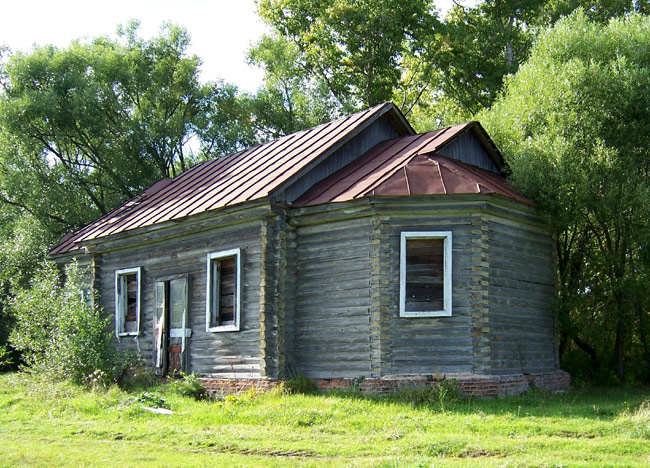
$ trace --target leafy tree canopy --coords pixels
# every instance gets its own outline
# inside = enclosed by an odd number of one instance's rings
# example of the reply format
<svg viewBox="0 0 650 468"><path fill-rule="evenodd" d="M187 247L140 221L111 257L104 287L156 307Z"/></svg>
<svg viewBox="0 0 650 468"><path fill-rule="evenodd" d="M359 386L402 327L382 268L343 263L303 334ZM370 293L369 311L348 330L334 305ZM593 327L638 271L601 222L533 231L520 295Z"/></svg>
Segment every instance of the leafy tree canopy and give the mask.
<svg viewBox="0 0 650 468"><path fill-rule="evenodd" d="M481 117L507 158L515 187L537 201L557 236L558 261L559 307L564 349L571 344L588 353L595 370L607 368L624 379L626 362L642 356L650 366L650 348L646 336L650 332L647 308L650 297L647 281L650 222L650 150L647 143L650 136L650 54L645 46L650 28L650 18L638 14L599 25L581 11L564 19L537 40L528 60L515 75L506 80L506 91L489 112Z"/></svg>
<svg viewBox="0 0 650 468"><path fill-rule="evenodd" d="M359 107L371 106L391 99L402 78L400 67L404 56L420 54L438 23L433 4L430 0L389 0L385 1L367 0L360 1L344 0L261 0L259 4L259 14L279 35L295 44L298 53L297 62L304 72L324 83L345 113Z"/></svg>
<svg viewBox="0 0 650 468"><path fill-rule="evenodd" d="M249 143L252 137L235 124L226 130L216 126L224 113L230 116L236 109L236 88L222 83L201 84L198 79L200 58L185 54L190 38L184 29L168 24L163 27L159 36L147 41L137 36L137 23L120 28L117 40L101 37L88 42L75 41L68 48L60 49L51 46L37 47L29 54L17 53L9 57L1 77L0 112L0 201L27 211L54 231L79 227L138 193L159 178L172 176L188 167L188 143L195 139L207 150L231 150Z"/></svg>

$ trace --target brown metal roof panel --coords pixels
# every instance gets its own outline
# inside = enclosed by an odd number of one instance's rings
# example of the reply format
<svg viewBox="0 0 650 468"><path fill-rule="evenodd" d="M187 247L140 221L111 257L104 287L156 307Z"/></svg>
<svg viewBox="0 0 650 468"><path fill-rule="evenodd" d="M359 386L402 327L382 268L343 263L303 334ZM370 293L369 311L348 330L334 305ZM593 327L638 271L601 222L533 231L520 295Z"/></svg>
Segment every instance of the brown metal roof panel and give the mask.
<svg viewBox="0 0 650 468"><path fill-rule="evenodd" d="M176 211L179 207L183 207L193 203L209 190L220 187L219 183L225 174L230 174L242 160L252 157L264 148L265 144L210 161L207 170L194 172L192 168L181 175L190 173L185 179L183 184L178 184L173 191L167 193L165 197L145 207L129 219L125 224L117 226L105 235L109 235L113 233L154 224L171 219L170 213Z"/></svg>
<svg viewBox="0 0 650 468"><path fill-rule="evenodd" d="M441 176L439 165L427 158L420 156L416 156L405 168L405 172L409 182L410 194L414 195L437 194L446 194L446 189Z"/></svg>
<svg viewBox="0 0 650 468"><path fill-rule="evenodd" d="M437 156L436 158L448 167L460 170L469 177L473 177L479 185L479 189L484 193L486 192L497 193L527 203L532 204L533 202L527 198L519 194L510 188L505 177L496 174L492 172L483 170L475 166L458 161L447 157Z"/></svg>
<svg viewBox="0 0 650 468"><path fill-rule="evenodd" d="M202 212L247 201L251 199L267 196L268 192L258 189L260 177L264 178L267 173L274 171L278 168L284 171L285 177L289 177L300 168L292 167L287 171L287 158L294 154L302 155L304 160L304 150L317 141L336 137L336 129L347 122L354 123L354 121L373 113L371 110L352 115L341 119L290 135L261 146L262 152L242 158L241 164L235 167L232 171L221 174L217 182L208 190L201 191L185 204L163 216L158 217L155 222L177 219ZM281 183L278 177L269 177L269 180ZM247 194L252 191L252 195L243 196L242 191Z"/></svg>
<svg viewBox="0 0 650 468"><path fill-rule="evenodd" d="M413 140L409 145L398 153L378 170L360 180L354 189L357 193L353 198L357 198L374 189L394 174L398 170L417 156L421 148L429 142L432 136L430 133L418 135L417 139Z"/></svg>
<svg viewBox="0 0 650 468"><path fill-rule="evenodd" d="M159 209L160 206L164 206L165 201L174 198L178 192L184 190L189 186L197 179L197 175L210 171L213 166L221 161L214 160L201 163L188 170L171 180L171 183L166 186L154 195L148 198L139 205L137 213L133 213L133 215L113 222L109 219L100 219L91 224L96 225L92 231L86 234L81 240L88 240L106 235L116 231L136 219L147 213L150 208Z"/></svg>
<svg viewBox="0 0 650 468"><path fill-rule="evenodd" d="M391 139L378 144L362 156L356 159L336 172L337 177L329 176L314 185L308 192L297 199L295 203L299 205L305 203L310 204L319 198L329 199L333 194L343 190L343 187L347 187L346 184L350 185L358 180L357 171L368 165L370 161L383 161L380 157L382 153L394 143ZM313 198L306 199L309 195ZM391 152L385 153L390 156Z"/></svg>
<svg viewBox="0 0 650 468"><path fill-rule="evenodd" d="M410 143L406 148L398 149L397 142L407 140L406 137L391 141L391 145L383 145L381 153L390 156L380 165L374 164L378 152L376 148L371 149L368 153L315 186L297 200L293 205L306 206L332 202L342 202L366 196L392 196L495 193L527 203L533 203L509 188L504 177L457 160L433 154L418 154L422 148L428 147L436 139L436 135L423 134L420 141L409 139ZM453 137L454 133L449 132L448 136Z"/></svg>
<svg viewBox="0 0 650 468"><path fill-rule="evenodd" d="M262 145L247 150L214 160L217 164L211 165L208 171L194 174L189 178L187 184L179 185L176 190L165 199L143 211L132 218L128 224L122 226L121 230L126 230L162 222L173 218L173 214L180 209L193 206L201 207L201 199L207 192L220 189L227 180L229 175L236 171L241 162L252 157L263 149Z"/></svg>
<svg viewBox="0 0 650 468"><path fill-rule="evenodd" d="M442 146L450 141L465 130L472 122L449 127L428 133L431 137L429 142L419 150L419 154L433 153L439 149Z"/></svg>
<svg viewBox="0 0 650 468"><path fill-rule="evenodd" d="M447 193L450 194L457 194L480 193L478 182L475 177L469 177L460 171L451 169L444 164L439 164L440 171Z"/></svg>
<svg viewBox="0 0 650 468"><path fill-rule="evenodd" d="M410 194L410 190L408 178L405 173L405 168L402 168L402 170L398 171L381 185L377 187L369 193L364 194L364 196L374 195L375 196L390 196L396 194L403 194L405 193Z"/></svg>
<svg viewBox="0 0 650 468"><path fill-rule="evenodd" d="M348 165L317 184L305 194L297 199L294 204L301 206L308 204L317 204L336 200L342 197L348 199L360 195L366 191L362 185L364 181L368 184L370 177L373 181L386 170L382 167L388 164L394 164L396 155L412 155L413 144L417 149L418 141L423 135L411 135L383 142L376 145L363 155Z"/></svg>
<svg viewBox="0 0 650 468"><path fill-rule="evenodd" d="M380 106L368 111L352 115L339 121L330 127L326 127L327 133L323 135L312 133L309 141L304 149L287 152L272 165L255 183L238 195L246 202L259 196L267 196L275 189L339 142L343 141L347 137L372 115L385 106ZM226 199L225 204L231 204L232 200ZM288 165L290 170L286 171Z"/></svg>
<svg viewBox="0 0 650 468"><path fill-rule="evenodd" d="M265 172L267 166L272 165L288 150L302 148L313 141L318 141L318 135L322 133L327 134L342 125L349 129L354 127L355 122L367 118L376 113L386 105L381 105L371 109L299 132L247 150L200 164L178 176L170 189L141 205L136 212L120 220L95 222L93 232L84 238L89 239L100 237L131 229L180 218L228 205L246 201L236 197L225 202L215 201L215 196L221 194L228 195L240 186L245 188L261 174ZM248 198L267 195L258 191ZM298 168L291 168L286 175L292 175ZM302 153L296 149L297 154Z"/></svg>

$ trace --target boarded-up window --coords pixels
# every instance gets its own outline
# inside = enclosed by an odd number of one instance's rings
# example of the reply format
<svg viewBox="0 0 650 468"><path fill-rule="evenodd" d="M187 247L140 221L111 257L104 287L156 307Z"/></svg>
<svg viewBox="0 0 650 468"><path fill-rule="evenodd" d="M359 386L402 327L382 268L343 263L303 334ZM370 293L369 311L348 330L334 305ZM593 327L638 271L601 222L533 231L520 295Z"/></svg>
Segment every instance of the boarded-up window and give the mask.
<svg viewBox="0 0 650 468"><path fill-rule="evenodd" d="M240 267L240 249L236 249L227 251L214 253L208 255L206 326L206 331L230 331L239 330L241 274Z"/></svg>
<svg viewBox="0 0 650 468"><path fill-rule="evenodd" d="M141 275L141 268L134 268L119 270L115 272L115 295L116 317L116 332L118 336L127 335L135 335L139 333L141 285L140 287Z"/></svg>
<svg viewBox="0 0 650 468"><path fill-rule="evenodd" d="M405 317L440 316L451 316L451 232L402 232L401 237L400 280L400 316Z"/></svg>

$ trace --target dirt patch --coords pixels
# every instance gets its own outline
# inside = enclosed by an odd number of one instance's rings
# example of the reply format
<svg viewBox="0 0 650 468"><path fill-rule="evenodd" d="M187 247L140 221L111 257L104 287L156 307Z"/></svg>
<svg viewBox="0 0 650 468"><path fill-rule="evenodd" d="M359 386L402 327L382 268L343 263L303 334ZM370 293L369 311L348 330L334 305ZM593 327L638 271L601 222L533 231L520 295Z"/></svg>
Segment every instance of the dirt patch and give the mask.
<svg viewBox="0 0 650 468"><path fill-rule="evenodd" d="M600 434L586 433L579 433L567 431L561 431L551 434L554 436L566 438L583 438L590 439L602 437L601 436Z"/></svg>
<svg viewBox="0 0 650 468"><path fill-rule="evenodd" d="M477 449L473 450L467 450L462 452L457 456L460 458L472 458L493 457L501 457L505 455L502 452L485 450L486 449Z"/></svg>

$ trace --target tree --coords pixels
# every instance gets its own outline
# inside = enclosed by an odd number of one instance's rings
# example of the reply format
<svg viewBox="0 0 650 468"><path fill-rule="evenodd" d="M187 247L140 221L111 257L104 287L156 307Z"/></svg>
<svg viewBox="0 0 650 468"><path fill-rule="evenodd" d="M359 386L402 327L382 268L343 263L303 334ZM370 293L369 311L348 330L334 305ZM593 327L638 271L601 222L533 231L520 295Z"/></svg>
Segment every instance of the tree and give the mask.
<svg viewBox="0 0 650 468"><path fill-rule="evenodd" d="M394 91L402 80L401 64L404 57L420 53L439 23L431 0L365 0L361 1L343 0L262 0L259 4L259 14L283 38L294 43L298 53L297 60L303 72L325 85L344 113L362 107L367 107L392 99Z"/></svg>
<svg viewBox="0 0 650 468"><path fill-rule="evenodd" d="M74 263L66 269L66 281L61 285L58 269L52 264L44 264L41 270L34 276L29 287L19 289L9 305L17 322L10 338L12 345L21 352L26 366L33 371L55 379L69 379L75 382L89 384L98 379L111 382L117 378L120 365L106 317L102 318L102 313L85 289L85 272Z"/></svg>
<svg viewBox="0 0 650 468"><path fill-rule="evenodd" d="M482 119L507 157L513 185L538 203L557 239L559 301L558 311L561 328L561 347L567 360L574 348L587 352L594 371L605 368L624 380L627 362L644 348L648 359L648 283L650 234L650 150L647 144L650 133L650 55L646 53L647 31L650 26L650 18L637 14L600 25L581 11L562 20L538 39L528 60L515 75L507 79L505 93Z"/></svg>
<svg viewBox="0 0 650 468"><path fill-rule="evenodd" d="M265 83L254 95L249 97L249 108L253 118L252 124L260 134L268 139L276 138L329 121L338 116L336 106L324 82L312 77L302 68L300 60L301 55L296 44L278 35L272 36L264 35L258 43L250 49L248 57L249 63L263 68L265 72Z"/></svg>
<svg viewBox="0 0 650 468"><path fill-rule="evenodd" d="M221 105L230 105L236 89L220 83L201 84L198 80L200 58L185 54L190 38L184 29L168 24L163 27L159 36L147 41L137 37L137 22L120 29L117 41L103 36L88 42L74 41L66 50L50 46L38 47L28 54L16 53L9 58L1 78L0 111L0 202L21 208L41 221L52 230L59 232L81 226L135 195L159 178L172 176L188 168L187 153L190 141L202 137L211 138L206 148L231 148L238 145L240 134L205 132L210 119L222 114ZM241 139L248 143L248 134Z"/></svg>
<svg viewBox="0 0 650 468"><path fill-rule="evenodd" d="M87 42L75 41L63 50L52 46L35 47L32 52L9 55L0 47L0 209L0 342L2 348L11 324L6 305L12 298L11 290L22 290L47 251L63 234L85 225L141 191L160 178L177 175L198 160L238 150L257 142L257 135L249 127L250 112L234 86L220 82L201 84L198 79L200 59L186 53L190 38L185 29L169 24L163 26L159 36L146 41L138 37L136 21L119 30L117 39L102 37Z"/></svg>

